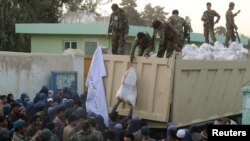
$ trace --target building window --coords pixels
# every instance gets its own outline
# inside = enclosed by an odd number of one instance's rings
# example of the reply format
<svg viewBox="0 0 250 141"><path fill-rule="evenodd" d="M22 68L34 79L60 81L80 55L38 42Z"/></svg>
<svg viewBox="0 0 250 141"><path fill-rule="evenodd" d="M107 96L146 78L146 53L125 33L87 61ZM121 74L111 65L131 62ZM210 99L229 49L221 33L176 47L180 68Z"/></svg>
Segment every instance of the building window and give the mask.
<svg viewBox="0 0 250 141"><path fill-rule="evenodd" d="M96 43L98 42L92 42L88 41L86 42L85 43L85 55L87 55L92 56L94 53L96 49L98 44Z"/></svg>
<svg viewBox="0 0 250 141"><path fill-rule="evenodd" d="M65 41L64 44L64 50L71 48L72 49L77 49L77 42L73 41Z"/></svg>

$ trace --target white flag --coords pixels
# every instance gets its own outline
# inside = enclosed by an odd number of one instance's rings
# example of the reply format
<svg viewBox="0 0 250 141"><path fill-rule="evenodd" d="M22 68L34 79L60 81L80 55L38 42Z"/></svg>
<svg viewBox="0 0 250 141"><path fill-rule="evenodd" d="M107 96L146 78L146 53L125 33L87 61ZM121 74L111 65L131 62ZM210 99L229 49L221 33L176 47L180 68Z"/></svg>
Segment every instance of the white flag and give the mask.
<svg viewBox="0 0 250 141"><path fill-rule="evenodd" d="M103 58L102 54L102 50L99 46L94 53L90 67L88 75L86 81L86 85L88 88L88 93L86 103L86 108L88 112L92 112L103 117L105 125L108 127L109 116L108 111L106 100L106 98L103 81L103 77L106 76L106 72Z"/></svg>

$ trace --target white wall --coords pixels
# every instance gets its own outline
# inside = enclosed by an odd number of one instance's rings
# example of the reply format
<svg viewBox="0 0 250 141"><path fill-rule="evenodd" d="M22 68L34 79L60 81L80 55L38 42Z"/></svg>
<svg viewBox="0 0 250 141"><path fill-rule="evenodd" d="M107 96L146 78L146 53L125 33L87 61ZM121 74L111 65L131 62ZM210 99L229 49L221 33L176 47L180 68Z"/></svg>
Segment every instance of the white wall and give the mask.
<svg viewBox="0 0 250 141"><path fill-rule="evenodd" d="M43 85L50 87L50 79L51 71L78 71L77 77L78 75L77 81L78 79L77 86L79 95L83 92L82 88L83 80L83 57L79 56L64 55L42 54L19 53L7 52L0 52L0 95L3 94L13 93L15 98L19 98L21 93L26 93L33 99L36 93L40 90Z"/></svg>

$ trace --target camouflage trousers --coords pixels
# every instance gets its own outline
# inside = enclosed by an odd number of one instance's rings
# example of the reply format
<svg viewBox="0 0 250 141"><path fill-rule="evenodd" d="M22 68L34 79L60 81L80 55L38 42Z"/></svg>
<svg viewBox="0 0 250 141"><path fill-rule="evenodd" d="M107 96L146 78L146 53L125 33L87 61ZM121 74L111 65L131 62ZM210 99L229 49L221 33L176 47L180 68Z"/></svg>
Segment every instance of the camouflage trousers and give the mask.
<svg viewBox="0 0 250 141"><path fill-rule="evenodd" d="M184 42L185 42L186 38L189 45L190 43L190 33L188 33L184 35Z"/></svg>
<svg viewBox="0 0 250 141"><path fill-rule="evenodd" d="M124 44L125 46L124 34L120 33L119 34L117 33L113 33L112 38L112 54L120 55L124 55Z"/></svg>
<svg viewBox="0 0 250 141"><path fill-rule="evenodd" d="M178 46L181 50L184 46L185 38L184 36L184 33L179 33L178 36Z"/></svg>
<svg viewBox="0 0 250 141"><path fill-rule="evenodd" d="M233 42L236 41L236 36L235 35L234 28L227 28L227 31L225 41L225 46L227 47L230 45L228 43L231 38L232 43Z"/></svg>
<svg viewBox="0 0 250 141"><path fill-rule="evenodd" d="M208 43L209 43L209 34L210 34L212 41L215 42L217 41L215 37L214 29L213 25L212 27L206 26L204 26L204 32L205 42Z"/></svg>
<svg viewBox="0 0 250 141"><path fill-rule="evenodd" d="M157 55L157 57L162 58L163 58L163 57L165 53L165 51L167 51L166 54L166 58L170 58L172 56L174 49L173 42L171 41L166 41L166 43L164 44L160 44L159 47Z"/></svg>

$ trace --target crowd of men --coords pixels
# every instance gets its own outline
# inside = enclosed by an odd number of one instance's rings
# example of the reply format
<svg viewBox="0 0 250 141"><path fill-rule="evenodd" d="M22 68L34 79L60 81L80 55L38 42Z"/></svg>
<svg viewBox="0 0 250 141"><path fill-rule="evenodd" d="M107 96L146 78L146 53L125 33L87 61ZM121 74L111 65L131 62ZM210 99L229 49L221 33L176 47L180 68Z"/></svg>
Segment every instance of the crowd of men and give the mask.
<svg viewBox="0 0 250 141"><path fill-rule="evenodd" d="M0 141L109 141L116 141L125 140L129 141L128 138L134 137L133 132L138 131L141 126L141 119L137 117L132 117L133 110L131 105L128 115L120 118L117 112L117 108L123 101L119 99L110 113L109 125L105 125L103 117L92 112L87 112L85 105L87 94L83 94L79 95L66 88L55 93L44 86L36 95L32 101L28 95L24 93L18 98L14 100L13 94L4 95L0 95ZM145 126L145 130L149 130L149 128ZM145 138L141 134L140 137Z"/></svg>
<svg viewBox="0 0 250 141"><path fill-rule="evenodd" d="M127 116L119 116L117 109L123 101L118 98L117 103L113 107L109 115L109 126L105 125L104 120L102 116L91 112L86 111L85 105L87 94L83 94L79 95L70 91L70 89L66 88L55 93L44 86L36 95L32 101L27 94L23 93L20 98L14 99L13 94L4 95L0 95L0 141L153 141L157 140L162 141L181 141L183 140L188 141L207 140L207 134L205 130L200 133L196 133L196 136L193 136L193 131L190 129L177 129L174 123L168 123L166 127L166 131L156 136L151 137L151 131L146 122L139 117L133 114L133 108L131 105ZM236 124L235 122L226 118L222 118L215 121L214 124L221 125Z"/></svg>
<svg viewBox="0 0 250 141"><path fill-rule="evenodd" d="M138 47L138 56L142 56L149 57L149 52L154 51L154 44L157 32L160 37L159 50L158 48L157 57L162 57L166 54L166 59L172 56L174 50L179 51L183 48L184 44L186 38L188 38L188 42L190 42L190 33L192 30L190 23L186 20L178 15L180 11L176 10L172 10L172 16L168 17L168 21L164 21L154 20L152 23L152 27L154 31L152 39L149 34L142 31L138 33L133 45L131 49L130 58L132 62L135 55L135 51ZM112 35L112 54L117 54L124 55L124 45L128 37L129 27L129 22L125 11L120 8L116 3L111 6L112 12L110 19L108 31L108 35ZM214 25L220 21L220 15L216 11L211 9L212 4L209 1L206 5L207 9L203 14L201 20L203 21L205 42L209 44L209 34L210 34L212 41L215 42L217 41L214 33ZM228 43L231 39L232 42L236 40L235 31L237 31L237 27L234 22L234 17L240 13L240 9L237 13L233 14L232 11L235 5L233 2L230 2L228 11L226 13L226 30L227 30L225 42L225 46L228 47ZM216 21L213 20L217 17Z"/></svg>

